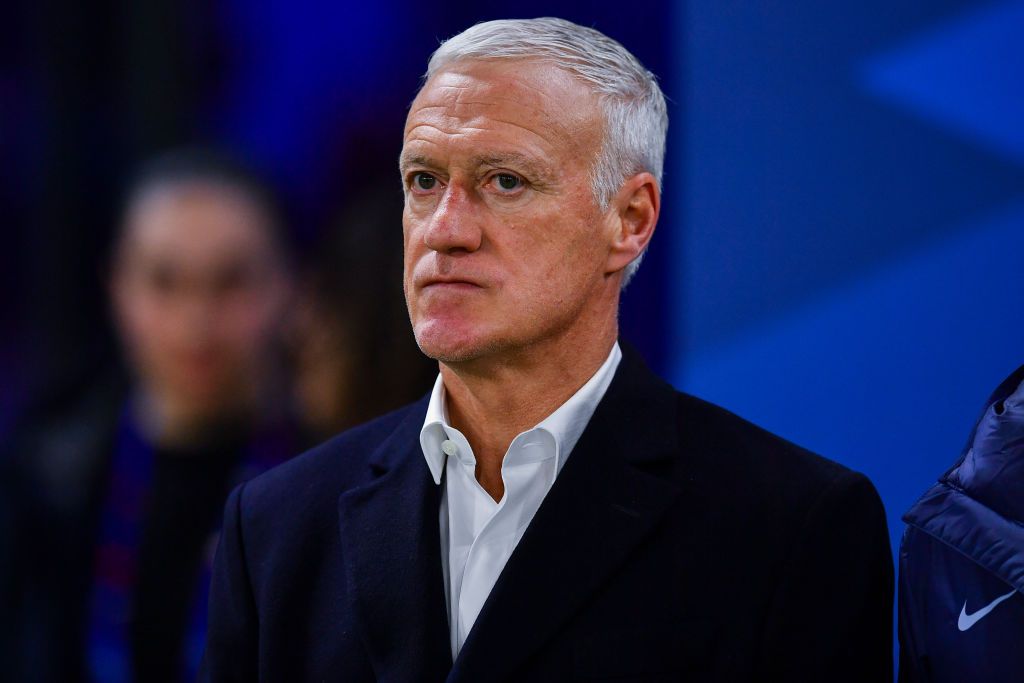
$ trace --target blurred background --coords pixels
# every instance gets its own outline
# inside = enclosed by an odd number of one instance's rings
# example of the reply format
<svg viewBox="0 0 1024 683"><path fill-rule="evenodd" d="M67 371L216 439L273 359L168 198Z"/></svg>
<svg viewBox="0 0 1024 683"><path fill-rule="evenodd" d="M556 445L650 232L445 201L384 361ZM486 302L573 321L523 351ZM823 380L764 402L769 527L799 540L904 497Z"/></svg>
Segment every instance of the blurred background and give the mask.
<svg viewBox="0 0 1024 683"><path fill-rule="evenodd" d="M401 188L396 166L404 117L430 54L440 41L483 19L556 15L597 28L623 43L659 76L671 105L664 213L649 254L623 299L622 334L671 382L871 477L886 503L894 550L904 527L899 516L956 458L989 391L1024 360L1024 87L1024 2L872 0L850 4L650 0L643 4L520 1L510 8L469 3L150 0L146 3L45 1L7 4L0 27L0 202L5 215L0 282L0 466L23 473L26 459L48 463L39 477L61 480L56 528L75 537L71 510L88 510L104 545L134 549L134 566L146 565L145 535L120 503L154 478L151 470L111 485L119 453L212 450L225 462L203 504L210 509L241 466L268 467L267 443L295 450L419 396L429 388L434 369L415 350L401 299ZM211 328L200 351L181 352L170 369L153 360L144 296L168 306L178 291L192 315L239 321ZM144 247L144 236L197 211L214 225L259 224L220 243L225 262L206 264L179 246ZM129 645L87 599L76 618L90 636L86 668L121 681ZM221 396L206 413L173 421L166 375L176 368L193 378L178 389ZM72 465L60 458L80 442L82 424L102 425L91 465ZM54 557L4 563L0 547L0 575L33 572ZM258 366L266 381L256 388L231 384L233 363L238 375ZM76 466L100 483L78 492L67 481ZM209 424L228 424L234 441L209 443ZM35 485L10 475L8 503ZM129 579L111 573L108 589L119 600ZM183 482L210 472L158 474L156 480ZM102 561L82 548L78 558L100 576ZM216 159L184 155L182 147L217 149ZM20 523L0 500L0 530ZM198 637L203 625L182 614L185 633ZM205 551L199 532L185 542L199 559ZM39 623L36 642L63 637ZM139 191L140 168L159 181ZM66 590L95 596L85 579ZM173 646L195 658L187 637ZM238 336L259 329L259 345ZM15 614L18 596L0 596ZM257 287L269 277L279 289Z"/></svg>

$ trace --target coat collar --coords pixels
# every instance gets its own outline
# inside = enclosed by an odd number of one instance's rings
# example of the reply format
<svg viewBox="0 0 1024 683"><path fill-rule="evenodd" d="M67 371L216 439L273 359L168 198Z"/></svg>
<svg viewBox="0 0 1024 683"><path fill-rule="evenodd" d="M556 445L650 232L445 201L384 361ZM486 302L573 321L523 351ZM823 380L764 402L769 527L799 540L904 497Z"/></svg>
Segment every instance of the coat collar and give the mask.
<svg viewBox="0 0 1024 683"><path fill-rule="evenodd" d="M610 384L622 357L621 345L616 341L604 362L587 382L552 413L532 428L521 433L512 443L531 433L545 432L553 446L556 473L560 472L565 460L572 451ZM435 482L440 483L446 460L440 444L446 439L451 438L466 446L464 453L473 451L461 433L450 425L446 402L446 392L442 377L439 373L430 396L423 427L420 433L420 441L422 450ZM510 447L505 457L514 456L516 449L514 445Z"/></svg>
<svg viewBox="0 0 1024 683"><path fill-rule="evenodd" d="M426 399L410 408L399 426L370 460L380 476L367 485L343 494L339 502L342 541L348 574L348 585L365 628L366 643L379 679L401 678L415 672L420 679L459 682L503 679L543 646L626 559L632 550L649 534L680 493L679 486L659 475L660 466L672 461L678 450L676 392L651 373L633 349L623 344L623 358L611 384L565 466L495 584L456 662L452 667L440 555L439 516L440 492L420 451L418 435L426 410Z"/></svg>
<svg viewBox="0 0 1024 683"><path fill-rule="evenodd" d="M391 436L375 451L369 463L377 476L364 486L345 492L339 499L340 532L350 603L355 606L373 668L379 680L403 680L416 671L420 680L444 680L452 664L441 565L439 519L440 489L433 481L419 448L418 434L426 408L425 400L411 406Z"/></svg>

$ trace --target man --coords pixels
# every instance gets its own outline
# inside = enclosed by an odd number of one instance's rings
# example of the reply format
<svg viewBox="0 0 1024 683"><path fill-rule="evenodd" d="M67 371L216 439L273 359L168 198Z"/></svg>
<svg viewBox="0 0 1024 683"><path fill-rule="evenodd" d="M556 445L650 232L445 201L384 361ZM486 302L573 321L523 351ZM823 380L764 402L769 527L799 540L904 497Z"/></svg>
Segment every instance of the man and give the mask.
<svg viewBox="0 0 1024 683"><path fill-rule="evenodd" d="M113 256L110 283L112 306L125 356L125 371L110 371L84 388L49 403L22 427L9 448L12 466L0 497L15 508L15 536L0 554L13 573L9 586L17 597L3 617L14 642L2 673L14 681L106 682L194 680L205 635L206 597L216 531L226 495L237 483L282 461L301 445L280 402L278 358L283 316L290 292L289 264L282 252L282 226L269 192L245 167L212 152L186 150L169 153L146 166L129 193Z"/></svg>
<svg viewBox="0 0 1024 683"><path fill-rule="evenodd" d="M355 429L232 493L215 571L204 681L560 681L574 679L752 681L890 681L892 569L882 505L867 479L772 436L730 414L674 390L649 372L634 352L617 344L618 295L648 244L658 218L666 120L664 99L653 78L625 48L596 31L556 19L481 23L445 43L431 58L427 77L409 112L400 164L405 188L405 292L419 348L439 362L440 374L432 394L413 405Z"/></svg>
<svg viewBox="0 0 1024 683"><path fill-rule="evenodd" d="M900 584L899 597L900 681L906 683L937 683L973 680L995 683L1019 681L1024 670L1024 653L1019 647L1024 638L1024 365L1008 377L991 395L958 462L903 516L908 525L900 548Z"/></svg>

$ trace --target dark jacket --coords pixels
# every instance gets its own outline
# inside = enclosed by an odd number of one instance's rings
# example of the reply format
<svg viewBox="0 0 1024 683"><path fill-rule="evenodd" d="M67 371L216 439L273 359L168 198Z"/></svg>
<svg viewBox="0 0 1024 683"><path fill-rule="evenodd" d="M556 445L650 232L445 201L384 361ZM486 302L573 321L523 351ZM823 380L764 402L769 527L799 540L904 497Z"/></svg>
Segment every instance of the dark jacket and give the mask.
<svg viewBox="0 0 1024 683"><path fill-rule="evenodd" d="M111 489L119 427L130 389L121 373L105 373L93 381L56 394L29 414L5 446L0 465L0 683L77 683L91 679L88 648L96 578L95 567L103 511ZM185 659L182 635L186 633L193 603L203 604L204 596L194 594L203 557L176 552L192 542L159 534L144 537L152 547L171 548L175 562L166 562L162 553L139 554L139 564L149 557L152 561L138 573L149 580L147 594L132 585L133 615L146 609L166 631L147 630L130 644L133 663ZM162 527L185 531L197 518L180 513L189 508L184 503ZM298 450L299 439L289 426L276 463ZM202 526L195 539L203 543L220 521L197 517ZM214 518L218 517L228 487L214 493ZM177 670L162 667L160 680L181 680ZM152 683L158 677L139 672L140 683ZM156 562L159 570L146 572ZM132 562L121 560L122 569Z"/></svg>
<svg viewBox="0 0 1024 683"><path fill-rule="evenodd" d="M981 681L993 683L1024 681L1024 561L1024 367L1020 368L993 393L958 462L902 517L908 525L900 548L900 591L899 600L900 680L907 683Z"/></svg>
<svg viewBox="0 0 1024 683"><path fill-rule="evenodd" d="M87 601L91 587L94 541L118 416L127 392L127 384L120 374L110 372L84 389L77 385L58 392L34 409L3 445L4 456L0 468L0 515L8 521L0 535L0 598L4 603L0 626L0 681L74 683L83 679L84 663L83 630L87 617Z"/></svg>
<svg viewBox="0 0 1024 683"><path fill-rule="evenodd" d="M883 505L866 477L798 448L710 404L676 391L653 375L628 348L615 377L572 454L497 581L457 660L452 664L442 580L438 515L439 495L418 444L427 399L350 431L235 490L229 500L213 581L204 681L239 681L560 681L580 679L628 681L886 681L892 678L892 567Z"/></svg>

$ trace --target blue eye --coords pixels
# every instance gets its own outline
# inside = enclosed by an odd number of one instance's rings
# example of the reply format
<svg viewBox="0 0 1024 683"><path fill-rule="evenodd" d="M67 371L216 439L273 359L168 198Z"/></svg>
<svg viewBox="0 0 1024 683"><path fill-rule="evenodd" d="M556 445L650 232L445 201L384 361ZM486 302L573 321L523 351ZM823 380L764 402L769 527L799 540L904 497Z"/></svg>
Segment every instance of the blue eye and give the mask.
<svg viewBox="0 0 1024 683"><path fill-rule="evenodd" d="M510 191L516 189L522 185L522 180L518 177L514 175L506 173L500 173L495 176L498 185L501 189Z"/></svg>
<svg viewBox="0 0 1024 683"><path fill-rule="evenodd" d="M437 179L433 176L424 172L419 172L414 174L412 181L413 181L414 186L418 189L430 191L436 186Z"/></svg>

